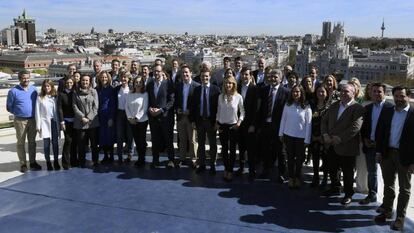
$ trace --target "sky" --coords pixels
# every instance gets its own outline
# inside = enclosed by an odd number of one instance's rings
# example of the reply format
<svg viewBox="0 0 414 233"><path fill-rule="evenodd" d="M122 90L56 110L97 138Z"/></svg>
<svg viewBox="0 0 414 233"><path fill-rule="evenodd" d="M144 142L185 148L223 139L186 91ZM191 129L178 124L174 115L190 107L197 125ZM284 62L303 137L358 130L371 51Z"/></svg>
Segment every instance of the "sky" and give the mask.
<svg viewBox="0 0 414 233"><path fill-rule="evenodd" d="M50 28L54 28L62 32L89 32L93 26L97 32L106 32L110 27L116 32L142 31L157 33L175 33L231 35L282 35L286 36L310 34L322 34L322 21L340 22L345 24L345 34L351 36L369 37L382 35L380 28L384 17L385 23L385 37L407 37L414 38L414 0L408 0L295 0L286 1L278 0L153 0L149 1L135 0L24 0L0 0L0 29L5 28L13 24L13 19L20 15L25 8L27 15L36 20L36 31L43 32Z"/></svg>

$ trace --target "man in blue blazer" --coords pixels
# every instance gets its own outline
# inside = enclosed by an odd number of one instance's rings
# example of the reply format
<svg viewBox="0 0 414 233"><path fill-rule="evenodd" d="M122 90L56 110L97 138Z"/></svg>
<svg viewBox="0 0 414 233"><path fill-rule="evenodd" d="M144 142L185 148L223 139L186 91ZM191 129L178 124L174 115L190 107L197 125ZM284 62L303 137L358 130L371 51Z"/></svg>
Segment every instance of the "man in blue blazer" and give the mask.
<svg viewBox="0 0 414 233"><path fill-rule="evenodd" d="M215 166L217 150L216 137L216 132L217 130L215 126L216 122L216 117L218 105L218 98L220 94L220 90L217 86L210 83L211 75L211 71L207 69L203 69L200 74L201 86L196 87L194 90L194 95L190 113L190 119L197 131L198 143L198 148L197 152L199 165L196 172L200 173L206 170L206 153L205 148L206 136L208 137L210 148L210 174L214 175L216 172Z"/></svg>

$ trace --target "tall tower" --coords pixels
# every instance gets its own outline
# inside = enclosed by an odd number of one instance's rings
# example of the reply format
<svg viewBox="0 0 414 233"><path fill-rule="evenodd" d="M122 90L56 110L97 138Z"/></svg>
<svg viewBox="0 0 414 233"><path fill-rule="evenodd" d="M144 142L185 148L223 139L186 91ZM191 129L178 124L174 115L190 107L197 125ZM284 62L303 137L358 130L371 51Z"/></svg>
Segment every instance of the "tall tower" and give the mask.
<svg viewBox="0 0 414 233"><path fill-rule="evenodd" d="M330 39L331 31L331 22L323 22L322 35L321 39L326 42Z"/></svg>
<svg viewBox="0 0 414 233"><path fill-rule="evenodd" d="M26 30L27 34L27 43L36 43L35 24L35 20L27 16L25 10L23 10L23 12L21 16L18 16L18 18L14 18L14 23L16 27L20 27Z"/></svg>
<svg viewBox="0 0 414 233"><path fill-rule="evenodd" d="M382 33L381 38L383 38L384 34L385 26L384 21L384 17L383 19L382 26L381 27Z"/></svg>

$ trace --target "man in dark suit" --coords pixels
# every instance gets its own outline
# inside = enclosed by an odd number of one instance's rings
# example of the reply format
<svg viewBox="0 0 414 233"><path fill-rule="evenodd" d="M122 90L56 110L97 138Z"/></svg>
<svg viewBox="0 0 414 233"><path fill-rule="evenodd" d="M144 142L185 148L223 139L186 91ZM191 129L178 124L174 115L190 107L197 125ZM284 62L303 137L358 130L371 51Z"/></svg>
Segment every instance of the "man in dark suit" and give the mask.
<svg viewBox="0 0 414 233"><path fill-rule="evenodd" d="M221 69L219 69L215 72L211 81L211 83L217 86L221 89L222 85L226 70L230 68L231 68L231 61L230 57L224 57L223 60L223 68Z"/></svg>
<svg viewBox="0 0 414 233"><path fill-rule="evenodd" d="M279 132L280 123L284 106L288 96L288 91L280 84L282 75L281 70L270 70L266 75L266 78L268 85L262 87L260 95L260 108L259 112L260 116L258 120L260 131L260 138L259 142L262 155L263 167L263 171L259 178L264 179L269 178L270 171L277 159L278 163L278 183L284 183L284 175L286 168L286 163L281 142L277 136L277 132Z"/></svg>
<svg viewBox="0 0 414 233"><path fill-rule="evenodd" d="M159 155L165 146L167 150L169 160L166 168L171 168L175 166L174 161L174 151L172 134L170 125L173 120L174 94L173 88L170 82L162 79L162 67L158 64L154 69L154 81L148 83L149 109L148 108L150 131L151 131L153 160L152 167L156 167L159 166Z"/></svg>
<svg viewBox="0 0 414 233"><path fill-rule="evenodd" d="M120 79L119 75L120 71L120 61L117 59L113 59L111 63L111 71L108 73L110 74L112 79L112 84L110 84L114 87L118 86L120 83Z"/></svg>
<svg viewBox="0 0 414 233"><path fill-rule="evenodd" d="M241 78L241 74L242 76L241 72L243 67L243 61L241 57L236 57L234 60L234 76L237 82L237 85L240 85L242 81Z"/></svg>
<svg viewBox="0 0 414 233"><path fill-rule="evenodd" d="M170 78L170 83L171 81L175 88L176 87L178 83L182 82L181 77L181 73L179 69L179 64L178 60L174 59L172 61L172 69L167 72L167 73Z"/></svg>
<svg viewBox="0 0 414 233"><path fill-rule="evenodd" d="M261 58L257 61L258 69L253 71L253 74L256 85L260 87L265 85L266 82L265 77L265 63L266 63L264 58Z"/></svg>
<svg viewBox="0 0 414 233"><path fill-rule="evenodd" d="M370 95L373 102L365 107L365 111L363 119L363 123L361 129L361 134L363 142L363 152L365 153L366 163L368 174L368 187L369 191L367 197L359 202L362 205L368 204L371 202L377 202L377 191L378 187L377 174L377 164L375 159L376 135L377 131L376 130L378 123L384 115L384 112L389 108L393 108L393 104L385 101L385 96L386 86L381 83L374 83L371 87L371 91Z"/></svg>
<svg viewBox="0 0 414 233"><path fill-rule="evenodd" d="M69 64L67 67L67 73L63 78L59 79L58 84L58 92L60 92L64 90L65 88L65 82L67 78L71 78L76 71L77 73L77 68L76 64Z"/></svg>
<svg viewBox="0 0 414 233"><path fill-rule="evenodd" d="M197 131L198 143L198 148L197 153L199 166L195 172L200 173L206 170L206 153L205 149L206 137L207 135L210 146L210 174L215 174L216 172L215 166L217 150L216 137L216 132L217 130L215 126L216 122L216 117L218 105L218 98L220 94L220 89L216 86L210 83L211 76L210 75L210 70L201 70L201 76L202 85L195 88L194 90L194 94L190 112L190 119Z"/></svg>
<svg viewBox="0 0 414 233"><path fill-rule="evenodd" d="M385 223L387 219L392 217L392 213L395 196L395 182L396 174L398 174L399 190L397 208L397 215L395 220L391 225L391 229L396 230L403 230L406 211L410 199L411 179L411 175L414 171L414 145L413 141L414 135L414 106L409 104L410 90L406 87L397 86L392 89L392 92L395 104L395 108L389 108L384 112L384 116L378 124L377 129L378 132L376 152L377 161L380 163L384 182L384 192L383 203L377 210L380 214L374 218L377 223Z"/></svg>
<svg viewBox="0 0 414 233"><path fill-rule="evenodd" d="M328 164L331 183L331 187L322 193L323 196L329 196L340 195L341 184L338 176L340 167L342 169L345 195L341 202L342 205L347 205L351 203L354 192L353 186L354 178L354 173L356 158L360 152L360 137L359 133L362 125L364 109L362 105L358 104L355 100L356 88L351 84L344 84L341 89L341 95L340 100L332 104L322 119L321 126L321 133L325 144L328 149Z"/></svg>
<svg viewBox="0 0 414 233"><path fill-rule="evenodd" d="M184 164L188 155L191 161L190 165L194 166L196 161L196 152L198 147L196 135L196 131L193 127L189 118L191 106L191 102L195 99L193 99L194 89L200 85L200 84L192 80L192 72L188 66L181 66L182 78L182 82L179 82L175 90L175 110L177 118L177 128L179 140L180 142L179 147L180 157L180 161L179 166Z"/></svg>
<svg viewBox="0 0 414 233"><path fill-rule="evenodd" d="M255 165L255 149L256 141L255 128L255 124L258 107L258 96L257 89L256 85L252 81L253 77L249 68L243 68L241 71L241 80L242 82L240 86L238 86L238 92L242 95L245 114L244 120L242 122L239 129L239 147L240 167L236 174L240 175L243 174L245 157L244 158L244 154L247 150L248 161L249 167L249 178L254 179L256 174Z"/></svg>

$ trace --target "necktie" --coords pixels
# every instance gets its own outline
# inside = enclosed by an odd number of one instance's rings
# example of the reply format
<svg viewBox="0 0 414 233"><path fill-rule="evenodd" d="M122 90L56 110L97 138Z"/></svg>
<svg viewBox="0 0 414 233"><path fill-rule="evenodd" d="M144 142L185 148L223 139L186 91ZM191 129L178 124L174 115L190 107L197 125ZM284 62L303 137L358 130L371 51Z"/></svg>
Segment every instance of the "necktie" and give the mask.
<svg viewBox="0 0 414 233"><path fill-rule="evenodd" d="M203 112L202 116L205 118L209 117L208 116L207 105L207 87L204 87L203 90Z"/></svg>
<svg viewBox="0 0 414 233"><path fill-rule="evenodd" d="M271 87L270 90L270 92L268 98L268 111L267 116L268 118L272 116L273 99L273 96L275 92L275 88Z"/></svg>

